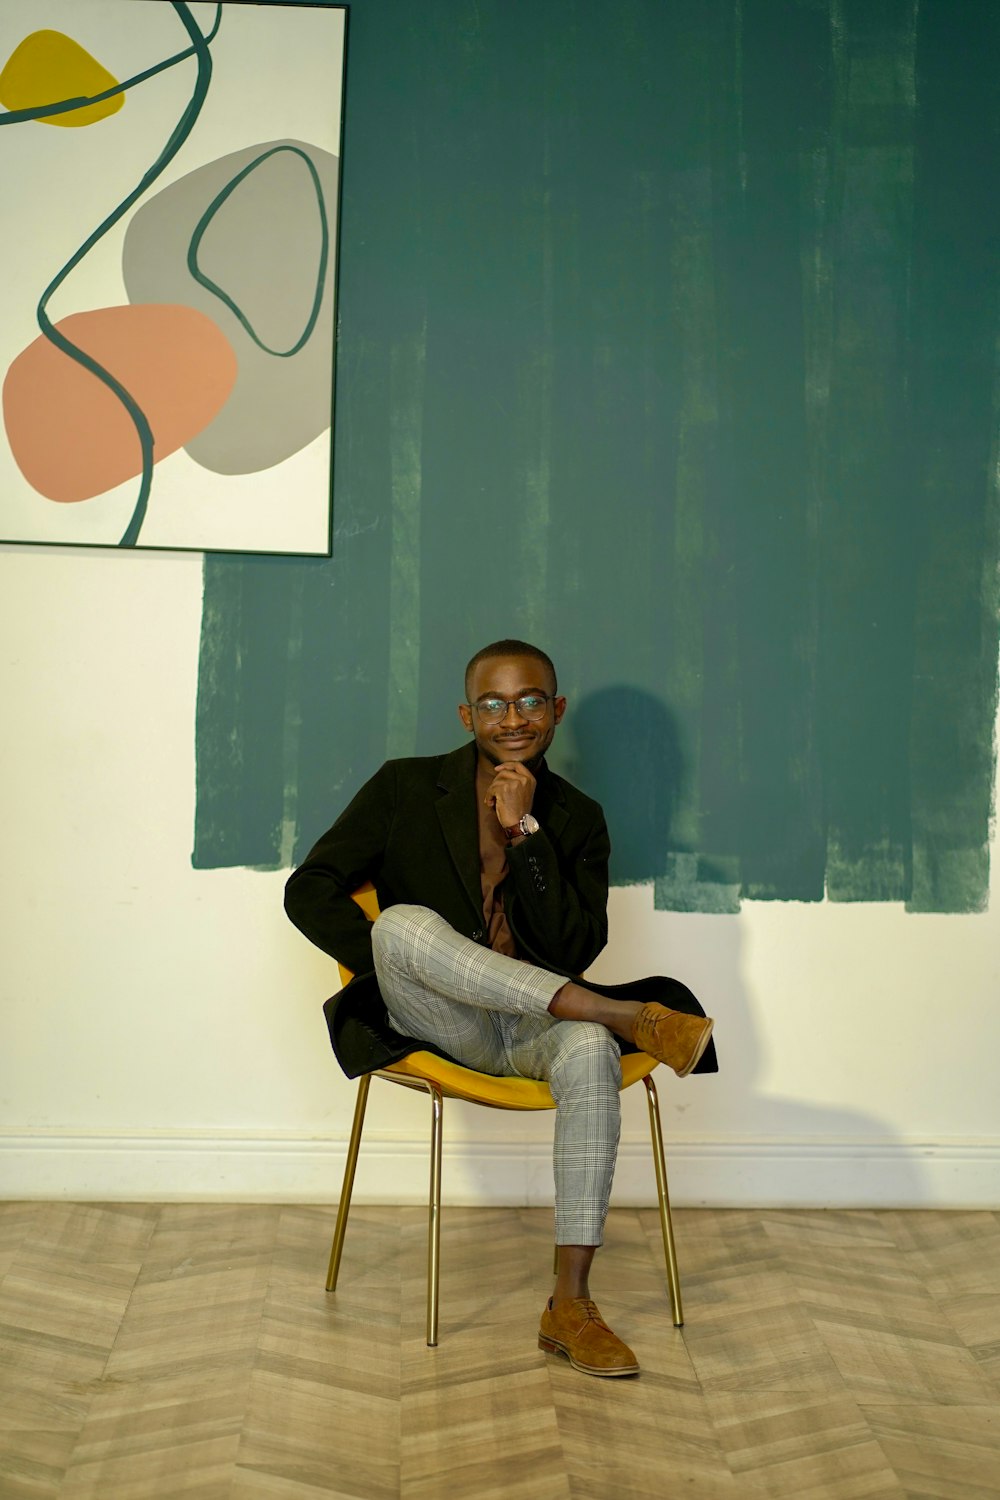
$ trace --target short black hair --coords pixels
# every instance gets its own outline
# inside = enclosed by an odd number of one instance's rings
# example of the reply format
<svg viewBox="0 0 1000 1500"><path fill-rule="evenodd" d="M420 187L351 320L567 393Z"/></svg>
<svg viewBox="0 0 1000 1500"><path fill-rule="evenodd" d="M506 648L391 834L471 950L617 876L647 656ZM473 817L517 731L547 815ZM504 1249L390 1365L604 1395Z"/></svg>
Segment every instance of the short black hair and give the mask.
<svg viewBox="0 0 1000 1500"><path fill-rule="evenodd" d="M468 662L465 673L465 690L468 698L472 674L480 662L503 657L527 657L536 659L544 665L551 677L553 695L558 691L555 666L547 653L538 647L519 639L502 639L480 649Z"/></svg>

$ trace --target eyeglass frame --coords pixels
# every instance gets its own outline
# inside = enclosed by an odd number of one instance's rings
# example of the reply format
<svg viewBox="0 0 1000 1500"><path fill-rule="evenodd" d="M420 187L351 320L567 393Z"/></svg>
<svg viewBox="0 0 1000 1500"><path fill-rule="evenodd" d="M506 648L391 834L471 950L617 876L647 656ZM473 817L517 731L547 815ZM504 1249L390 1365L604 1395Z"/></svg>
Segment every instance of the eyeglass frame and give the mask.
<svg viewBox="0 0 1000 1500"><path fill-rule="evenodd" d="M478 703L467 702L465 706L471 710L475 710L483 721L487 723L501 723L505 718L510 707L515 707L519 715L527 722L540 722L548 710L548 704L556 701L559 695L543 693L539 691L533 691L520 694L514 699L504 699L502 712L494 718L485 718ZM517 706L522 699L535 697L544 699L546 708L537 719L533 719ZM499 693L494 695L495 701L501 701Z"/></svg>

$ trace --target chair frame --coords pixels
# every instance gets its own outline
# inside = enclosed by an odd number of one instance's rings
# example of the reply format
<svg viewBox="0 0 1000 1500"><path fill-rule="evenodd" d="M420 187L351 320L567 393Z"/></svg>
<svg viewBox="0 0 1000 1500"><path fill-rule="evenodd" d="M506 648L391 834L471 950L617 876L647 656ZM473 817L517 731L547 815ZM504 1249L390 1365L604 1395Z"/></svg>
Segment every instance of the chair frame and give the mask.
<svg viewBox="0 0 1000 1500"><path fill-rule="evenodd" d="M336 1289L351 1202L371 1079L377 1076L389 1082L428 1093L431 1101L431 1139L428 1217L428 1257L426 1342L430 1348L438 1344L443 1108L446 1091L428 1079L376 1070L360 1078L326 1282L326 1290L331 1293ZM667 1280L674 1327L683 1326L683 1316L680 1283L669 1200L658 1095L651 1077L647 1073L642 1079L646 1089L652 1147Z"/></svg>

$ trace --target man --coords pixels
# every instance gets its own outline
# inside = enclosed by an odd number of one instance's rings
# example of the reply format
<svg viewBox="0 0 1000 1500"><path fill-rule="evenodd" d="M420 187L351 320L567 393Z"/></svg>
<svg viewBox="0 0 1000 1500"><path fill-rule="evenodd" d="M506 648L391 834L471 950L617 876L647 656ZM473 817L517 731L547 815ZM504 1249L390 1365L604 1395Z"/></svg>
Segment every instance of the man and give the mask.
<svg viewBox="0 0 1000 1500"><path fill-rule="evenodd" d="M600 806L548 769L543 756L566 709L549 656L523 641L503 640L481 649L468 664L459 717L474 743L445 755L388 762L362 789L287 882L285 910L305 935L356 973L349 987L326 1005L334 1051L349 1077L428 1045L472 1069L547 1080L557 1104L554 1150L557 1282L542 1315L539 1344L588 1374L613 1376L638 1373L635 1355L604 1323L589 1295L589 1269L603 1236L619 1135L622 1047L647 1051L680 1074L716 1070L711 1023L690 991L673 979L648 980L609 989L576 981L606 944L609 840ZM370 927L350 895L366 879L375 885L381 916Z"/></svg>

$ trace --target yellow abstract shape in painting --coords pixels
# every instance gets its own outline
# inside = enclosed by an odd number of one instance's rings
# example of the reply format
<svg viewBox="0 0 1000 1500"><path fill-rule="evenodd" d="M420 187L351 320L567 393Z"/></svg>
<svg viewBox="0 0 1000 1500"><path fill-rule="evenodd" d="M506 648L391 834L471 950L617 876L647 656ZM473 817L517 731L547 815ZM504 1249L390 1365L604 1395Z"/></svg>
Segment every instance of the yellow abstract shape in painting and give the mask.
<svg viewBox="0 0 1000 1500"><path fill-rule="evenodd" d="M30 109L82 97L91 97L116 86L118 81L78 43L65 34L51 30L40 30L26 37L17 47L0 73L0 101L10 111ZM122 108L124 96L119 94L100 102L42 117L40 123L68 127L86 126L112 115Z"/></svg>

